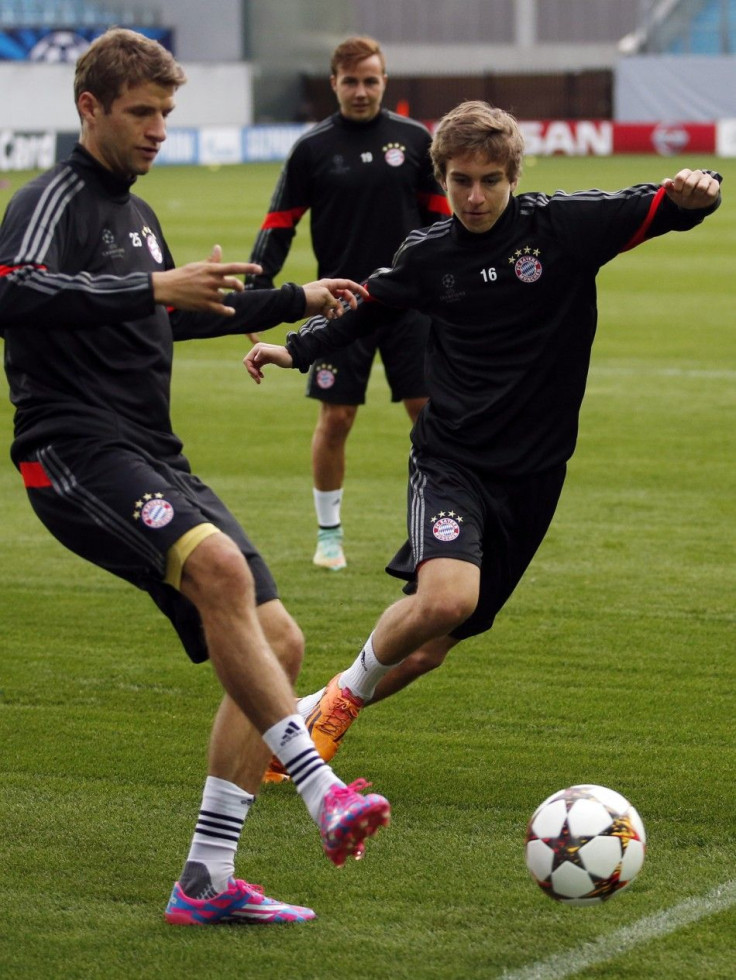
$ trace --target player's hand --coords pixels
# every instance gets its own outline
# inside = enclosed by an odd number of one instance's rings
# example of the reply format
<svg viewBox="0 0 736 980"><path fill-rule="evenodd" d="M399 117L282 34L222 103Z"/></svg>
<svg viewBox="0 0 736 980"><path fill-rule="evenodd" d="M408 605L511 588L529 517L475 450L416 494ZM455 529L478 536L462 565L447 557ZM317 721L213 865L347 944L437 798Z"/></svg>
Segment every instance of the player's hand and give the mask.
<svg viewBox="0 0 736 980"><path fill-rule="evenodd" d="M244 285L238 276L261 273L261 267L253 263L223 263L221 246L215 245L208 261L192 263L163 272L155 272L151 275L155 303L185 310L216 313L225 316L234 316L234 309L222 303L222 293L243 291Z"/></svg>
<svg viewBox="0 0 736 980"><path fill-rule="evenodd" d="M700 170L683 169L676 174L674 178L666 178L662 181L662 185L671 201L682 209L704 209L713 205L718 197L720 185L716 178Z"/></svg>
<svg viewBox="0 0 736 980"><path fill-rule="evenodd" d="M287 349L283 346L259 342L249 352L243 360L243 364L254 381L259 385L264 377L262 368L267 364L274 364L283 368L289 368L293 366L292 358Z"/></svg>
<svg viewBox="0 0 736 980"><path fill-rule="evenodd" d="M311 316L320 314L328 319L332 319L342 315L346 307L357 308L357 295L366 300L369 294L364 287L349 279L323 279L303 286L306 299L304 315Z"/></svg>

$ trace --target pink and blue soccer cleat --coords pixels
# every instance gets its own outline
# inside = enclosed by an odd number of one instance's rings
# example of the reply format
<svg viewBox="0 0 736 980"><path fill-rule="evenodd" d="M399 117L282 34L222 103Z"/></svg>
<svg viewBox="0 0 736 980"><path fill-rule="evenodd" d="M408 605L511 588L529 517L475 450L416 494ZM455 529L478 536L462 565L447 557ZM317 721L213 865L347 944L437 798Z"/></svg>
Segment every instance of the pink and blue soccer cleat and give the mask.
<svg viewBox="0 0 736 980"><path fill-rule="evenodd" d="M379 828L390 824L390 803L384 797L374 793L363 796L358 792L371 785L362 778L345 787L334 786L328 792L323 802L319 823L324 852L337 867L342 867L349 856L361 860L365 849L363 841L376 833Z"/></svg>
<svg viewBox="0 0 736 980"><path fill-rule="evenodd" d="M265 896L261 886L250 884L242 880L230 878L227 890L209 899L197 899L188 897L176 881L165 912L165 918L170 924L185 925L209 925L225 923L266 924L301 923L315 918L317 914L311 909L281 902Z"/></svg>

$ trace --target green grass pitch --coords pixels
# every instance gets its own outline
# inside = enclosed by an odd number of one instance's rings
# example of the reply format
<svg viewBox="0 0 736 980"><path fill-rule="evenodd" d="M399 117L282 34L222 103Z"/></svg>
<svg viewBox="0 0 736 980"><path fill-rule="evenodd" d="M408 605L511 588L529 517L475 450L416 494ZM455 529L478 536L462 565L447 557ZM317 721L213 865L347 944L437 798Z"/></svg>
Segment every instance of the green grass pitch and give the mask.
<svg viewBox="0 0 736 980"><path fill-rule="evenodd" d="M360 717L335 762L343 779L365 776L394 803L393 826L368 844L366 860L337 872L322 856L317 832L291 788L266 787L243 832L237 871L277 896L316 908L320 919L302 928L187 930L165 926L162 910L186 853L199 804L209 726L220 694L210 668L190 666L168 625L145 596L66 553L36 522L8 456L13 414L6 398L0 407L2 520L0 693L2 908L0 916L0 975L16 978L272 977L293 980L408 978L443 980L584 976L587 980L719 980L732 974L736 931L734 750L736 330L734 272L736 265L736 161L623 157L529 160L519 190L620 186L673 174L682 165L712 165L724 172L726 204L700 230L659 239L613 261L599 276L600 322L577 450L556 519L534 563L492 632L457 647L442 670ZM248 343L233 339L180 344L175 361L172 416L196 471L223 496L260 546L307 638L307 653L298 689L311 691L351 659L382 609L400 594L382 566L403 538L408 423L377 368L349 445L344 518L349 569L336 575L310 566L314 541L309 446L316 411L297 373L270 371L259 389L240 366ZM576 781L606 784L629 796L646 824L650 844L642 873L628 892L594 909L564 909L543 896L524 869L523 840L527 818L546 795ZM275 164L215 169L161 168L140 182L140 191L157 209L178 263L204 257L218 241L227 259L246 260L279 170ZM303 283L315 277L305 220L283 276ZM0 209L27 175L8 174L0 191Z"/></svg>

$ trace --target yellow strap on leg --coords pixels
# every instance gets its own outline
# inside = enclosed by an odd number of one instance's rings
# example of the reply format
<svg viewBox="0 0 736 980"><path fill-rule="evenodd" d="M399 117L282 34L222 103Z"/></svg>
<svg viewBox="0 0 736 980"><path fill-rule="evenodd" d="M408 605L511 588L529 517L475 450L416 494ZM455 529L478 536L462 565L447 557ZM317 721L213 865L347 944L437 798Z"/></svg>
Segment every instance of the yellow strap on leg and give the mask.
<svg viewBox="0 0 736 980"><path fill-rule="evenodd" d="M217 527L210 523L203 523L192 528L184 534L167 551L165 582L180 591L182 571L187 559L198 545L206 538L215 533L221 533Z"/></svg>

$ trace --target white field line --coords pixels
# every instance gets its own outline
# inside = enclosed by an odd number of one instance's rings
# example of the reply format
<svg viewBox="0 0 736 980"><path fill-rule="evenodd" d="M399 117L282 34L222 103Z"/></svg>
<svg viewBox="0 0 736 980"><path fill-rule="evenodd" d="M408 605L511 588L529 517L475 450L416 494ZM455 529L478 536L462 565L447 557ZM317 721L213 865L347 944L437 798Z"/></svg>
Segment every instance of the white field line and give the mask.
<svg viewBox="0 0 736 980"><path fill-rule="evenodd" d="M592 364L590 371L591 376L597 375L640 376L705 379L718 379L731 380L736 378L736 370L727 368L714 369L698 368L656 367L652 366L634 367L601 365Z"/></svg>
<svg viewBox="0 0 736 980"><path fill-rule="evenodd" d="M500 980L564 980L588 968L614 959L632 949L662 936L670 934L690 924L736 905L736 878L719 886L703 896L691 898L669 909L641 919L614 932L582 945L568 952L559 954L517 970L503 973Z"/></svg>

